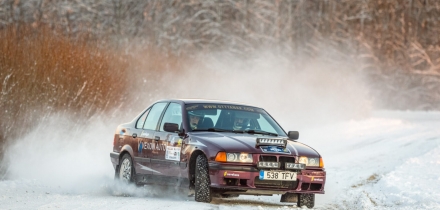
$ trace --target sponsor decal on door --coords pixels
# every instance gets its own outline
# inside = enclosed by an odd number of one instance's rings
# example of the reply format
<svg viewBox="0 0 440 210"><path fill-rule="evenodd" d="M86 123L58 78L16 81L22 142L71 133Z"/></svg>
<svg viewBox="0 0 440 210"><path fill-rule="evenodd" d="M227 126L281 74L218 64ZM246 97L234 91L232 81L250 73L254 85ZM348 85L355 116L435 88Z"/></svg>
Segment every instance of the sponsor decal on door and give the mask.
<svg viewBox="0 0 440 210"><path fill-rule="evenodd" d="M180 161L180 159L181 147L179 147L167 146L166 149L165 159L170 160Z"/></svg>

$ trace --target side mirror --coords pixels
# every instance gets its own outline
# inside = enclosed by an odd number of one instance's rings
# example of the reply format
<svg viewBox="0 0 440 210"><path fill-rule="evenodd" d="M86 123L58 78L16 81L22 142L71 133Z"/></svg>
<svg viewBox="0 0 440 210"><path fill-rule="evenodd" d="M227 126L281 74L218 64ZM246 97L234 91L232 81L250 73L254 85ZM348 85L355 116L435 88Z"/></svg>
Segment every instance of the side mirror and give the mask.
<svg viewBox="0 0 440 210"><path fill-rule="evenodd" d="M174 123L165 123L163 127L164 131L169 132L176 133L174 132L179 132L179 125Z"/></svg>
<svg viewBox="0 0 440 210"><path fill-rule="evenodd" d="M289 131L288 134L289 139L293 140L297 140L299 137L299 132L297 131Z"/></svg>

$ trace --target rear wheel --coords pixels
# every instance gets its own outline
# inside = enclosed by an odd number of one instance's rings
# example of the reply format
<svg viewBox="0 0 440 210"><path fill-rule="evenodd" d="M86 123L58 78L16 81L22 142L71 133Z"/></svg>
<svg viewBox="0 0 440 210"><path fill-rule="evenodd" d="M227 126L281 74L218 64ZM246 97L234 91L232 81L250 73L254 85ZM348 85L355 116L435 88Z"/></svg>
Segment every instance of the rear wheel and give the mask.
<svg viewBox="0 0 440 210"><path fill-rule="evenodd" d="M313 208L315 203L315 194L300 194L298 195L298 199L297 206L300 207L305 206L309 208Z"/></svg>
<svg viewBox="0 0 440 210"><path fill-rule="evenodd" d="M196 160L195 179L195 201L200 202L210 203L212 200L212 195L210 185L211 184L209 174L208 163L207 158L203 155L199 155Z"/></svg>
<svg viewBox="0 0 440 210"><path fill-rule="evenodd" d="M134 181L134 172L132 159L130 155L128 154L124 154L120 160L119 167L117 167L117 169L115 173L115 178L127 183L135 182Z"/></svg>

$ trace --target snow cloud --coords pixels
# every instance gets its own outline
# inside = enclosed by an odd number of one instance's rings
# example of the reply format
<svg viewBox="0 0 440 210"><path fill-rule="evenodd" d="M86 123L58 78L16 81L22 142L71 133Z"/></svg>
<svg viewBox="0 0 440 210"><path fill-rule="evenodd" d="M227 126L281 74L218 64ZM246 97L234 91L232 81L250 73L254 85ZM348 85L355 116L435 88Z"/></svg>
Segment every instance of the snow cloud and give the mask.
<svg viewBox="0 0 440 210"><path fill-rule="evenodd" d="M161 77L149 80L147 74L139 73L142 82L136 83L136 88L130 88L143 90L137 94L143 96L145 106L158 99L165 98L200 98L235 101L265 108L286 130L301 129L308 126L350 119L357 119L367 116L371 108L371 100L365 80L361 72L357 71L358 64L342 56L337 59L330 53L320 55L312 59L308 58L295 57L270 51L261 51L248 55L244 58L231 57L224 53L200 55L189 64L176 67L180 69L170 69L161 73ZM144 84L150 84L155 83L155 91L143 91L149 88L139 88ZM140 65L145 65L144 69L148 69L148 61Z"/></svg>

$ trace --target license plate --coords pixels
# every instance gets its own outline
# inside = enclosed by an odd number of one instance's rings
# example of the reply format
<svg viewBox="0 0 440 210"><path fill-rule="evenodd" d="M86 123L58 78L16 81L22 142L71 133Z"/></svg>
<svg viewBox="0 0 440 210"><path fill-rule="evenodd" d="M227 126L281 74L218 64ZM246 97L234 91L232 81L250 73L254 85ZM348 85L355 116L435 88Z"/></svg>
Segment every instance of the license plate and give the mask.
<svg viewBox="0 0 440 210"><path fill-rule="evenodd" d="M297 174L296 172L282 171L267 171L261 170L259 175L259 179L262 180L272 180L291 181L296 181L297 179Z"/></svg>

